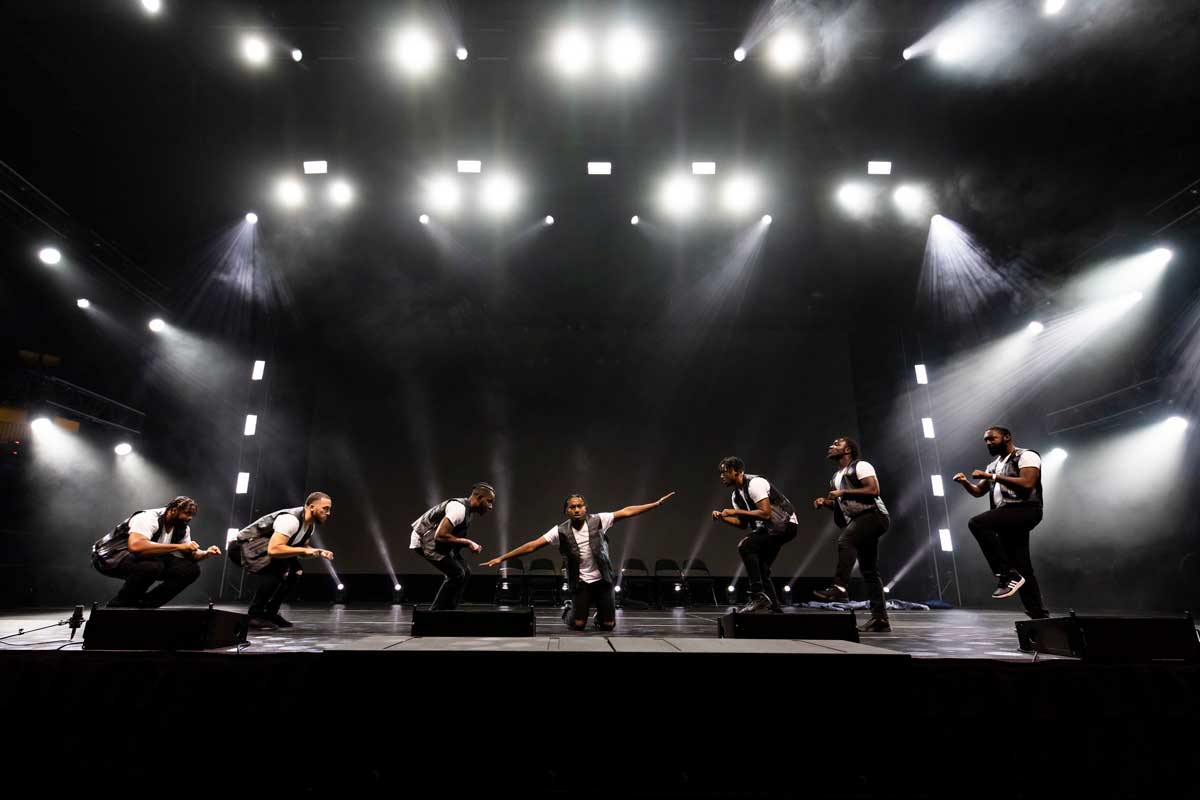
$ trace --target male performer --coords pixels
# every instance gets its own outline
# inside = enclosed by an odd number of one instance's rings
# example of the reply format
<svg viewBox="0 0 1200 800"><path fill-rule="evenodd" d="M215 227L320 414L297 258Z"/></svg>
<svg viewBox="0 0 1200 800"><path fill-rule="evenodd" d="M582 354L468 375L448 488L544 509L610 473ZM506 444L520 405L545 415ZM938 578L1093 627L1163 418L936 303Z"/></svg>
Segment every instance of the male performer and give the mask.
<svg viewBox="0 0 1200 800"><path fill-rule="evenodd" d="M248 611L250 627L262 630L293 627L293 623L280 616L279 609L303 574L299 559L317 557L333 560L333 551L307 546L318 527L327 522L332 512L332 500L327 494L317 491L308 495L303 506L278 510L262 517L241 530L229 549L229 558L250 572L259 576L259 582Z"/></svg>
<svg viewBox="0 0 1200 800"><path fill-rule="evenodd" d="M738 550L750 580L751 600L742 610L751 614L767 610L778 613L782 612L771 578L770 569L782 546L797 536L798 522L791 502L764 477L745 474L743 461L739 458L731 456L723 459L719 464L721 482L732 489L732 502L735 507L712 512L712 518L739 528L750 529L748 534L739 541Z"/></svg>
<svg viewBox="0 0 1200 800"><path fill-rule="evenodd" d="M814 591L815 596L826 602L843 602L849 599L847 590L852 569L857 559L866 586L871 612L870 619L858 628L863 632L889 632L890 626L878 563L878 541L889 529L890 517L882 500L874 466L859 457L859 448L855 441L847 437L838 437L828 448L826 456L840 468L832 478L828 495L814 499L813 509L827 508L833 511L836 525L843 530L838 540L838 560L833 585L822 591Z"/></svg>
<svg viewBox="0 0 1200 800"><path fill-rule="evenodd" d="M564 511L569 518L537 538L483 564L489 567L497 566L507 559L531 553L547 545L557 544L567 564L568 587L574 596L562 613L564 621L573 630L584 630L593 603L597 609L594 625L598 630L611 631L615 626L614 574L609 553L607 532L616 520L633 517L658 507L675 493L671 492L652 503L628 506L611 513L588 514L585 497L580 494L569 495L564 501Z"/></svg>
<svg viewBox="0 0 1200 800"><path fill-rule="evenodd" d="M494 508L496 497L495 489L488 483L481 482L473 485L469 497L448 499L429 509L412 523L410 550L416 553L446 575L431 605L431 610L447 610L457 608L465 593L471 572L460 554L464 547L475 553L481 552L482 547L472 539L464 538L474 517L484 515Z"/></svg>
<svg viewBox="0 0 1200 800"><path fill-rule="evenodd" d="M221 552L216 545L203 549L190 538L190 523L197 511L197 504L191 497L179 496L163 507L136 512L106 535L94 543L92 549L93 567L106 576L126 579L115 597L106 604L111 608L158 608L170 601L200 576L198 562ZM156 588L149 588L157 581L162 581Z"/></svg>
<svg viewBox="0 0 1200 800"><path fill-rule="evenodd" d="M1040 454L1033 450L1015 447L1010 429L994 424L985 431L984 442L993 458L985 470L973 470L972 477L981 480L976 485L960 472L952 478L973 496L979 497L988 492L991 510L971 518L969 526L999 583L991 597L998 599L1007 598L1018 592L1028 615L1035 620L1048 617L1030 559L1029 534L1043 519L1043 497Z"/></svg>

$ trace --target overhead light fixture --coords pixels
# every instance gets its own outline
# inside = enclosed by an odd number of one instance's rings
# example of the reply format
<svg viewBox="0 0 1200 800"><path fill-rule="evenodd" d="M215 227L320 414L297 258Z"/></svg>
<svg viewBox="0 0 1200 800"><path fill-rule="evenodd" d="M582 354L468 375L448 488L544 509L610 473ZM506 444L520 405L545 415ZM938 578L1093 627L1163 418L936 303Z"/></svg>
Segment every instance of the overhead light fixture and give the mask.
<svg viewBox="0 0 1200 800"><path fill-rule="evenodd" d="M257 224L258 220L257 214L253 212L248 212L245 216L245 220L248 224L253 225Z"/></svg>
<svg viewBox="0 0 1200 800"><path fill-rule="evenodd" d="M733 56L735 61L739 62L739 63L744 61L747 55L746 49L742 47L737 47L734 51Z"/></svg>
<svg viewBox="0 0 1200 800"><path fill-rule="evenodd" d="M269 48L265 40L256 35L247 35L242 39L241 46L241 51L244 59L253 66L261 66L267 62L269 54Z"/></svg>
<svg viewBox="0 0 1200 800"><path fill-rule="evenodd" d="M318 174L326 174L328 170L328 162L324 160L303 161L303 170L305 175Z"/></svg>
<svg viewBox="0 0 1200 800"><path fill-rule="evenodd" d="M459 61L463 61L467 60L469 54L467 48L461 46L456 49L456 57Z"/></svg>
<svg viewBox="0 0 1200 800"><path fill-rule="evenodd" d="M457 171L460 173L481 173L482 162L478 160L457 160Z"/></svg>
<svg viewBox="0 0 1200 800"><path fill-rule="evenodd" d="M716 162L692 162L691 166L693 175L714 175L716 172Z"/></svg>
<svg viewBox="0 0 1200 800"><path fill-rule="evenodd" d="M434 65L437 53L437 47L432 37L420 28L412 27L401 33L397 40L396 47L396 56L402 67L410 74L416 76L423 75L429 72Z"/></svg>
<svg viewBox="0 0 1200 800"><path fill-rule="evenodd" d="M868 161L867 171L869 175L890 175L892 170L892 162L888 161Z"/></svg>
<svg viewBox="0 0 1200 800"><path fill-rule="evenodd" d="M114 448L115 454L119 456L125 456L132 453L132 446L127 443L119 443Z"/></svg>
<svg viewBox="0 0 1200 800"><path fill-rule="evenodd" d="M778 71L785 72L793 70L800 62L803 55L803 45L798 34L792 30L783 30L773 36L767 46L767 57L772 66Z"/></svg>
<svg viewBox="0 0 1200 800"><path fill-rule="evenodd" d="M588 36L581 30L574 28L570 28L560 31L554 38L551 50L551 61L563 76L571 79L578 78L590 68L593 58L592 43Z"/></svg>
<svg viewBox="0 0 1200 800"><path fill-rule="evenodd" d="M148 326L151 331L158 333L164 331L167 327L165 322L160 318L155 318L149 321Z"/></svg>
<svg viewBox="0 0 1200 800"><path fill-rule="evenodd" d="M610 175L612 170L612 166L611 162L587 162L587 174L592 175Z"/></svg>
<svg viewBox="0 0 1200 800"><path fill-rule="evenodd" d="M39 259L44 263L48 265L55 265L61 262L62 257L61 253L57 248L51 247L45 247L39 250L38 255Z"/></svg>
<svg viewBox="0 0 1200 800"><path fill-rule="evenodd" d="M256 360L253 365L251 377L252 381L259 381L263 379L265 371L266 362L263 360Z"/></svg>
<svg viewBox="0 0 1200 800"><path fill-rule="evenodd" d="M291 56L293 61L298 63L302 60L303 54L301 50L297 48L293 48L291 51Z"/></svg>
<svg viewBox="0 0 1200 800"><path fill-rule="evenodd" d="M90 307L91 303L87 298L79 298L76 302L78 308L82 309L86 309Z"/></svg>

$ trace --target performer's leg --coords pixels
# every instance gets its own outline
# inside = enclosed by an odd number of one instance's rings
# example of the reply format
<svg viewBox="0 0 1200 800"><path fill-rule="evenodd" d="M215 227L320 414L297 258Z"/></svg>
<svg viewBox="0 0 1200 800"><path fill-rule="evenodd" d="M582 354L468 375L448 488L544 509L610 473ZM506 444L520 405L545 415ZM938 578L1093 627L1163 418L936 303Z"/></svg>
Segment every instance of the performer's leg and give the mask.
<svg viewBox="0 0 1200 800"><path fill-rule="evenodd" d="M1011 569L1011 565L1002 546L998 532L998 528L1004 527L1005 509L999 508L982 513L970 519L968 525L971 532L976 539L985 558L993 574L998 577L1007 576Z"/></svg>
<svg viewBox="0 0 1200 800"><path fill-rule="evenodd" d="M888 617L881 576L878 567L878 546L880 537L888 531L889 521L887 516L880 513L866 513L855 519L848 527L855 528L854 537L857 543L858 561L866 589L871 611L871 617L886 621Z"/></svg>
<svg viewBox="0 0 1200 800"><path fill-rule="evenodd" d="M1032 565L1029 547L1030 531L1041 521L1041 512L1035 509L1012 509L1019 514L1013 514L1013 518L1022 518L1017 526L1001 531L1000 539L1009 561L1025 581L1018 591L1028 616L1035 619L1048 617L1049 613L1044 607L1039 584Z"/></svg>
<svg viewBox="0 0 1200 800"><path fill-rule="evenodd" d="M759 553L759 558L763 584L763 591L770 603L770 608L774 611L782 611L772 577L771 569L783 545L794 537L794 531L790 537L786 532L781 534L772 534L767 537ZM794 527L789 524L789 531Z"/></svg>
<svg viewBox="0 0 1200 800"><path fill-rule="evenodd" d="M281 605L289 599L303 573L298 558L292 558L281 561L280 581L267 600L265 608L266 617L277 624L281 624L278 618ZM285 627L291 624L287 623Z"/></svg>
<svg viewBox="0 0 1200 800"><path fill-rule="evenodd" d="M597 629L605 631L614 630L616 621L615 596L613 584L606 581L600 581L592 585L592 593L597 609L595 624Z"/></svg>
<svg viewBox="0 0 1200 800"><path fill-rule="evenodd" d="M463 572L462 580L454 596L454 607L457 608L462 602L470 580L471 570L469 566L464 560L461 555L461 551L456 551L453 555Z"/></svg>
<svg viewBox="0 0 1200 800"><path fill-rule="evenodd" d="M752 595L763 594L763 581L761 555L761 550L766 538L766 534L751 533L742 539L738 546L738 552L743 562L750 581L750 591Z"/></svg>
<svg viewBox="0 0 1200 800"><path fill-rule="evenodd" d="M121 565L107 573L111 576L125 579L124 583L114 598L108 602L107 607L141 608L147 590L161 575L164 568L161 558L139 558L131 553L126 557Z"/></svg>
<svg viewBox="0 0 1200 800"><path fill-rule="evenodd" d="M574 630L583 630L586 626L592 603L592 584L579 580L570 606L564 610L564 620L568 627Z"/></svg>
<svg viewBox="0 0 1200 800"><path fill-rule="evenodd" d="M465 585L466 573L462 562L454 558L452 554L447 553L443 559L428 561L446 576L437 593L431 606L431 610L448 610L456 608L461 587Z"/></svg>
<svg viewBox="0 0 1200 800"><path fill-rule="evenodd" d="M272 559L258 574L258 583L247 613L251 619L268 619L272 612L268 610L272 599L279 590L285 579L291 559Z"/></svg>
<svg viewBox="0 0 1200 800"><path fill-rule="evenodd" d="M158 608L164 605L175 597L200 576L200 566L189 554L182 558L170 556L163 559L163 566L160 578L162 582L143 597L142 606L146 608Z"/></svg>
<svg viewBox="0 0 1200 800"><path fill-rule="evenodd" d="M851 520L847 527L841 530L837 543L837 564L835 569L834 586L844 592L848 590L850 584L851 574L855 564L860 558L857 543L855 520Z"/></svg>

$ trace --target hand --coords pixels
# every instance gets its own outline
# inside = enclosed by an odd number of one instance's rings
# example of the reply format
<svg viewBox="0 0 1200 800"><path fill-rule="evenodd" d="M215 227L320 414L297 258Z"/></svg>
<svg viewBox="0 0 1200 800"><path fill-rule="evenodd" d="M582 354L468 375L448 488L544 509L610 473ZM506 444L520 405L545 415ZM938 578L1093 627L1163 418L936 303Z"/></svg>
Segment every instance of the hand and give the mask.
<svg viewBox="0 0 1200 800"><path fill-rule="evenodd" d="M332 551L329 550L319 549L317 554L321 557L331 561L334 559L334 555Z"/></svg>
<svg viewBox="0 0 1200 800"><path fill-rule="evenodd" d="M497 567L503 562L502 558L497 557L483 563L482 566L487 567Z"/></svg>
<svg viewBox="0 0 1200 800"><path fill-rule="evenodd" d="M963 472L958 472L953 476L952 480L956 482L966 484L968 480Z"/></svg>
<svg viewBox="0 0 1200 800"><path fill-rule="evenodd" d="M212 556L220 555L221 551L219 547L214 545L206 549L205 552L206 555L214 555Z"/></svg>
<svg viewBox="0 0 1200 800"><path fill-rule="evenodd" d="M828 505L827 498L823 497L817 497L813 502L813 506L814 510L819 509Z"/></svg>
<svg viewBox="0 0 1200 800"><path fill-rule="evenodd" d="M989 474L985 471L976 469L978 470L973 470L972 477L978 479L990 479Z"/></svg>
<svg viewBox="0 0 1200 800"><path fill-rule="evenodd" d="M471 540L466 540L467 545L473 553L477 553L481 552L482 548L479 544Z"/></svg>
<svg viewBox="0 0 1200 800"><path fill-rule="evenodd" d="M713 512L712 510L712 519L717 520L721 519L722 515L723 514L719 511L714 510Z"/></svg>
<svg viewBox="0 0 1200 800"><path fill-rule="evenodd" d="M177 546L180 551L189 552L194 552L199 550L199 544L193 541L178 544Z"/></svg>
<svg viewBox="0 0 1200 800"><path fill-rule="evenodd" d="M654 504L655 507L659 506L676 493L672 491L667 494L663 496L658 500Z"/></svg>

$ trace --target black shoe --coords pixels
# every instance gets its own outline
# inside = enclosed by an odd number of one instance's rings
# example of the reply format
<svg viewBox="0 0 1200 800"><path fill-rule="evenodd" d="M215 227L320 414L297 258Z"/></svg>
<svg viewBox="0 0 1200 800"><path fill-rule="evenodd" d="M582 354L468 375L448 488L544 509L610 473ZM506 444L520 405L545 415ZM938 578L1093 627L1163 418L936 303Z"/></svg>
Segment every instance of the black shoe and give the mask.
<svg viewBox="0 0 1200 800"><path fill-rule="evenodd" d="M872 616L868 621L858 626L857 630L864 633L882 633L891 632L890 621L885 617L876 617Z"/></svg>
<svg viewBox="0 0 1200 800"><path fill-rule="evenodd" d="M754 594L749 602L741 609L741 613L759 613L768 610L771 605L770 599L764 593L760 592Z"/></svg>
<svg viewBox="0 0 1200 800"><path fill-rule="evenodd" d="M769 613L776 614L783 614L784 612L783 608L779 605L772 605L769 609Z"/></svg>
<svg viewBox="0 0 1200 800"><path fill-rule="evenodd" d="M292 628L294 624L282 617L278 612L266 618L280 628Z"/></svg>
<svg viewBox="0 0 1200 800"><path fill-rule="evenodd" d="M1044 610L1040 610L1042 611L1034 612L1026 611L1026 615L1035 620L1045 619L1049 619L1051 616L1050 612Z"/></svg>
<svg viewBox="0 0 1200 800"><path fill-rule="evenodd" d="M267 618L253 616L248 619L248 627L258 630L275 630L279 627L274 622Z"/></svg>
<svg viewBox="0 0 1200 800"><path fill-rule="evenodd" d="M848 601L848 595L847 590L835 584L823 590L815 591L812 593L820 600L826 602L844 602Z"/></svg>
<svg viewBox="0 0 1200 800"><path fill-rule="evenodd" d="M1025 579L1016 572L1012 571L1007 575L1003 576L999 576L997 589L992 593L993 599L1002 599L1010 597L1018 591L1025 583Z"/></svg>

